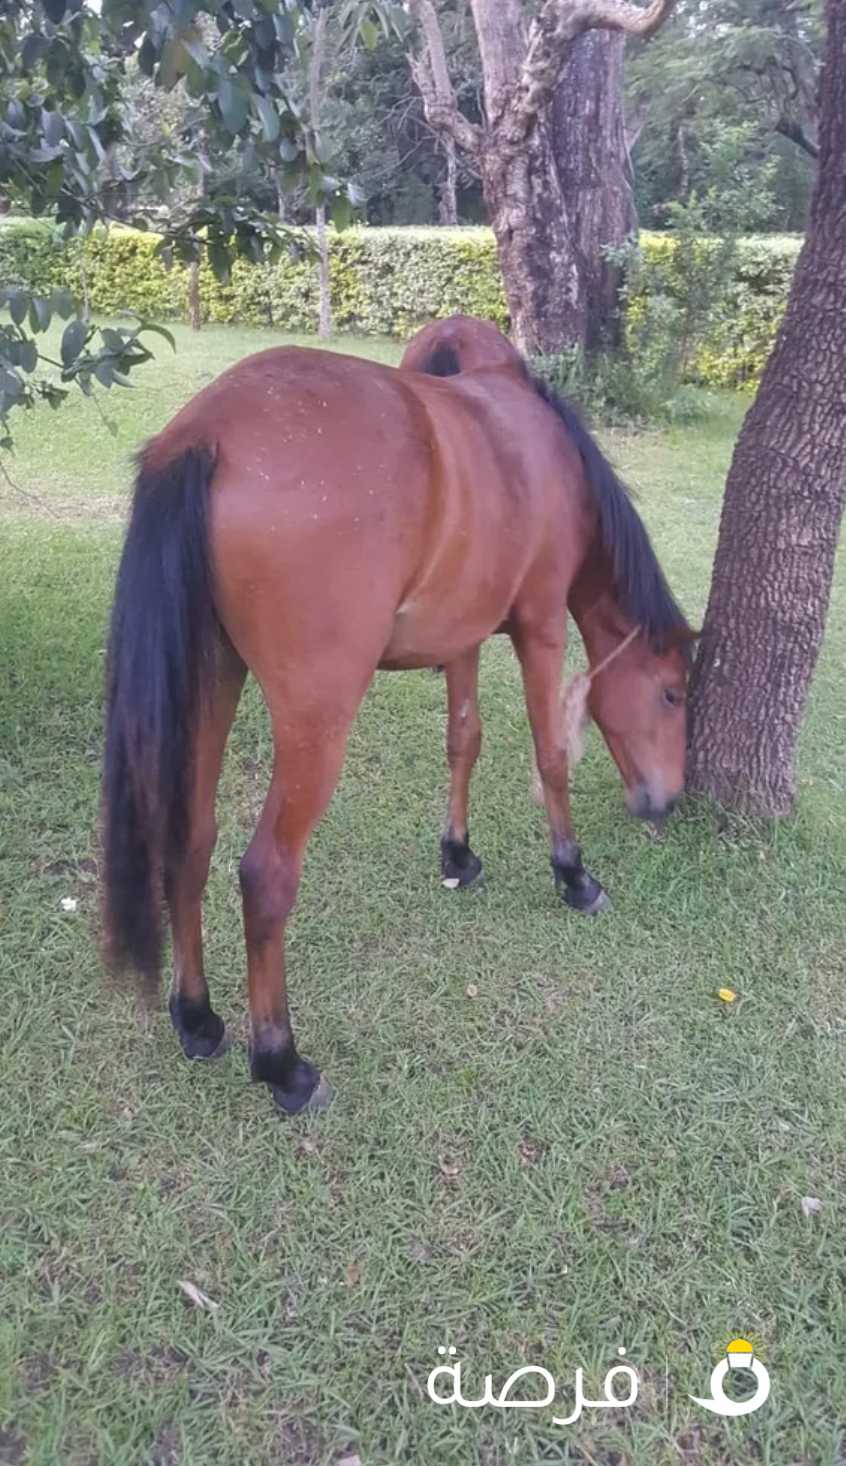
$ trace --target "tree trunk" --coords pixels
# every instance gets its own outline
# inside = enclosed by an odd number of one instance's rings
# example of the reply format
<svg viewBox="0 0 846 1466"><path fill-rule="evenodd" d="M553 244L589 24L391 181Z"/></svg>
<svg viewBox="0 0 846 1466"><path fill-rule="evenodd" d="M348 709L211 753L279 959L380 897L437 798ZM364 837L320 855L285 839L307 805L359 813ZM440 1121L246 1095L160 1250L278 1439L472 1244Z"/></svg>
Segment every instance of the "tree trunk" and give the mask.
<svg viewBox="0 0 846 1466"><path fill-rule="evenodd" d="M827 0L828 38L822 81L821 157L809 231L797 267L785 318L756 399L742 428L728 478L704 633L692 683L689 786L731 809L773 816L789 813L795 796L795 747L824 629L846 484L846 45L846 9L841 0Z"/></svg>
<svg viewBox="0 0 846 1466"><path fill-rule="evenodd" d="M620 252L638 229L629 149L626 138L623 87L624 36L595 30L574 41L554 95L552 106L552 138L561 191L566 200L578 269L578 289L585 302L579 317L585 322L580 343L588 353L620 344L619 294L622 281L621 264L608 259L607 250Z"/></svg>
<svg viewBox="0 0 846 1466"><path fill-rule="evenodd" d="M425 56L409 58L430 124L449 135L478 162L488 216L495 234L514 336L524 352L554 354L573 347L587 350L607 337L617 299L613 274L595 254L602 242L621 245L635 223L624 126L622 92L622 41L615 36L594 42L585 34L596 29L649 38L670 15L676 0L654 0L642 7L615 0L573 0L542 4L532 17L519 0L470 0L482 67L485 118L473 124L460 112L449 76L443 37L434 0L405 0L425 43ZM562 92L556 119L555 90Z"/></svg>
<svg viewBox="0 0 846 1466"><path fill-rule="evenodd" d="M524 353L550 355L586 342L588 329L587 298L583 286L569 212L561 187L546 119L540 119L519 154L499 148L495 132L490 135L480 158L485 203L497 243L500 265L515 343Z"/></svg>
<svg viewBox="0 0 846 1466"><path fill-rule="evenodd" d="M320 338L325 340L332 336L331 290L329 252L325 207L321 205L316 211L319 279L319 322L318 333Z"/></svg>
<svg viewBox="0 0 846 1466"><path fill-rule="evenodd" d="M200 331L202 324L202 316L200 294L199 267L199 260L195 259L189 264L188 285L188 302L190 327L195 331Z"/></svg>
<svg viewBox="0 0 846 1466"><path fill-rule="evenodd" d="M445 136L442 140L442 148L445 157L446 171L439 192L439 221L442 226L456 226L458 222L457 193L457 160L455 140L450 136Z"/></svg>

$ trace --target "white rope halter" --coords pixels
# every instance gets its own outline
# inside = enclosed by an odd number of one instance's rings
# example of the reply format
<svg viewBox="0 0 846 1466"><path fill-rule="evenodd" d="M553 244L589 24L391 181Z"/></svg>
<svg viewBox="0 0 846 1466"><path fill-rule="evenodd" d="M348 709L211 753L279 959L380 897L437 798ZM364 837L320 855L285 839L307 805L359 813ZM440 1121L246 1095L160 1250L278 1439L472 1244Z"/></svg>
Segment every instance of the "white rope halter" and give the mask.
<svg viewBox="0 0 846 1466"><path fill-rule="evenodd" d="M562 732L569 771L581 760L584 749L584 735L589 719L587 700L593 680L619 657L640 633L642 627L636 626L618 645L593 668L564 680L561 693ZM536 803L544 804L542 784L535 762L533 769L532 795Z"/></svg>

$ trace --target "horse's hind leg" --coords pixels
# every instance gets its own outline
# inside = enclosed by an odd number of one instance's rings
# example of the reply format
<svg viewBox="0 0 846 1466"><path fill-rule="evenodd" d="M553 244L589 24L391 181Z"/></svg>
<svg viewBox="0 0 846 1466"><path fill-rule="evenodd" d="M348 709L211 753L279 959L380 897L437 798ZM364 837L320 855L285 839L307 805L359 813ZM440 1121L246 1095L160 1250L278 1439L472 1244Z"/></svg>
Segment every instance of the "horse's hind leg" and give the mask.
<svg viewBox="0 0 846 1466"><path fill-rule="evenodd" d="M250 1054L252 1078L269 1084L278 1107L292 1115L308 1106L322 1109L331 1097L331 1091L315 1067L297 1053L288 1009L284 951L285 927L296 900L305 849L310 834L329 803L342 766L347 736L365 684L341 703L334 695L330 706L308 695L300 699L289 688L268 696L274 728L274 766L271 784L256 832L242 860L240 870L247 955L251 1035Z"/></svg>
<svg viewBox="0 0 846 1466"><path fill-rule="evenodd" d="M513 640L521 665L527 710L534 742L537 767L541 782L551 835L551 860L557 889L569 907L587 914L597 913L608 905L608 898L600 885L583 867L580 848L574 837L569 800L567 752L564 745L560 704L560 685L565 636L522 627L514 635Z"/></svg>
<svg viewBox="0 0 846 1466"><path fill-rule="evenodd" d="M185 851L177 867L168 873L167 892L172 934L174 974L169 1006L171 1017L186 1057L206 1059L216 1056L226 1046L223 1020L211 1008L203 958L201 901L217 833L215 818L215 797L226 742L236 711L247 670L228 642L221 642L217 681L208 706L201 713L195 748L190 824Z"/></svg>
<svg viewBox="0 0 846 1466"><path fill-rule="evenodd" d="M469 781L481 747L481 725L478 704L479 647L447 664L446 670L448 706L447 754L450 771L450 783L447 822L441 841L441 869L443 882L451 888L468 886L478 879L482 871L482 864L469 845L468 820Z"/></svg>

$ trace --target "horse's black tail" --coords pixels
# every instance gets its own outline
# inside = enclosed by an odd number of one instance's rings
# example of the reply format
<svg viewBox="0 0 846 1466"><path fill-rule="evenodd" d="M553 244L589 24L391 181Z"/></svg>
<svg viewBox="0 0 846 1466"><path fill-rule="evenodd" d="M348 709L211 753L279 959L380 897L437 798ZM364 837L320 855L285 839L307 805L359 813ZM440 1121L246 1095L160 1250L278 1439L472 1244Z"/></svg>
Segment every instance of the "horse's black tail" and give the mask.
<svg viewBox="0 0 846 1466"><path fill-rule="evenodd" d="M169 875L186 846L195 735L201 704L212 684L218 635L209 534L209 496L215 458L206 448L190 448L160 468L147 467L142 454L129 525L118 573L108 649L106 739L103 777L105 958L112 968L134 968L152 991L157 985L161 962L162 905Z"/></svg>

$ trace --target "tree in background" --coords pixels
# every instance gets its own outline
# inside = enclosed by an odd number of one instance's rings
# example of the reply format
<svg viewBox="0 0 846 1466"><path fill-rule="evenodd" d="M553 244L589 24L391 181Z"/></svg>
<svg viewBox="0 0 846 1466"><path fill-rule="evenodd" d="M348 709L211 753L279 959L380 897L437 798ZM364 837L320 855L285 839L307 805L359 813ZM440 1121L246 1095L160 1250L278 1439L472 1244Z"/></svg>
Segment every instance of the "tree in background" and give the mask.
<svg viewBox="0 0 846 1466"><path fill-rule="evenodd" d="M803 229L815 173L818 127L817 85L822 45L822 0L680 0L672 23L647 50L633 53L627 71L627 94L631 111L642 123L635 155L641 218L658 227L665 227L667 204L685 201L703 188L707 146L717 128L729 126L744 130L747 145L741 162L748 167L777 162L774 206L768 225Z"/></svg>
<svg viewBox="0 0 846 1466"><path fill-rule="evenodd" d="M480 172L486 208L496 238L514 334L523 350L550 355L574 345L586 350L602 341L610 294L603 281L597 289L604 249L619 248L635 223L622 112L622 48L626 34L645 38L655 33L670 14L676 0L653 0L645 7L616 0L545 0L528 23L519 0L470 0L483 74L484 119L473 123L458 105L450 73L443 33L434 0L408 0L420 37L420 49L411 62L429 121L474 160ZM569 66L569 88L562 84L556 109L557 84ZM587 37L590 31L608 32L599 38Z"/></svg>
<svg viewBox="0 0 846 1466"><path fill-rule="evenodd" d="M795 796L795 753L800 726L825 626L846 482L846 8L841 0L828 0L826 45L820 96L819 169L808 232L798 263L786 315L754 403L741 430L727 482L709 602L691 690L690 786L732 809L770 815L789 813Z"/></svg>
<svg viewBox="0 0 846 1466"><path fill-rule="evenodd" d="M308 23L309 5L301 0L184 0L172 7L144 0L9 0L0 13L0 189L17 205L33 215L49 213L72 235L114 218L163 228L162 248L190 264L202 250L221 279L237 255L257 262L277 257L287 240L276 216L256 206L241 180L274 168L286 183L306 183L312 201L349 216L349 198L323 166L313 132L288 94L286 68ZM144 324L97 333L63 292L45 301L16 290L4 293L12 321L0 327L0 424L5 425L11 408L30 405L40 396L59 406L74 379L87 392L95 380L105 387L126 380L126 373L149 357ZM190 101L177 133L166 129L135 149L132 167L120 162L119 149L131 134L126 78L135 66L164 94L179 90ZM39 374L43 363L36 339L58 311L69 317L61 342L61 384ZM353 0L349 7L359 28L384 20L388 0ZM218 158L237 151L238 170L212 166ZM170 202L166 217L151 211L150 199Z"/></svg>

